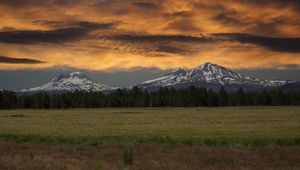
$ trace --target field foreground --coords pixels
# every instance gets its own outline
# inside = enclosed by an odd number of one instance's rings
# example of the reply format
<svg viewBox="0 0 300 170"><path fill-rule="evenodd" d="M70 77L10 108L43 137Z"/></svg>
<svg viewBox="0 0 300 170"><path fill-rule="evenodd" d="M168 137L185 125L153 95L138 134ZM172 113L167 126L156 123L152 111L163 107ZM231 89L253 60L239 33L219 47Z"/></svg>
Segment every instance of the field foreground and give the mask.
<svg viewBox="0 0 300 170"><path fill-rule="evenodd" d="M130 148L126 148L114 146L92 146L82 145L50 144L30 144L28 143L16 144L5 142L0 142L0 169L78 169L102 169L113 170L122 169L145 170L171 170L216 169L232 170L239 169L254 169L285 170L283 169L295 170L300 168L300 147L238 147L194 146L178 145L174 146L154 145L148 145L144 144Z"/></svg>
<svg viewBox="0 0 300 170"><path fill-rule="evenodd" d="M233 107L231 108L150 108L110 109L85 109L63 110L9 110L0 111L0 138L11 140L18 142L68 143L97 145L110 144L116 144L121 145L147 143L182 144L231 145L267 145L271 144L282 145L300 145L300 107Z"/></svg>
<svg viewBox="0 0 300 170"><path fill-rule="evenodd" d="M150 108L106 109L82 109L60 110L6 110L0 111L0 169L300 169L300 107L229 107L227 108Z"/></svg>

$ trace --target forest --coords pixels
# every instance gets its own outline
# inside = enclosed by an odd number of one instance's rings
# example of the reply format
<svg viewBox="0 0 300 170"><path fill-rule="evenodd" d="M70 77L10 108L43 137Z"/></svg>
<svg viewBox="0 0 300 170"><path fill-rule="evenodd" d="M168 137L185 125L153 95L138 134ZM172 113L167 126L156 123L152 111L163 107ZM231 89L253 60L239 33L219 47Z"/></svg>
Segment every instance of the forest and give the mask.
<svg viewBox="0 0 300 170"><path fill-rule="evenodd" d="M150 92L134 87L131 89L118 89L109 93L79 91L59 93L55 93L51 94L44 92L22 95L9 91L0 91L0 109L21 109L25 108L32 109L53 109L76 108L94 108L117 107L208 107L231 106L300 106L300 92L284 92L278 89L257 91L253 92L244 92L242 88L241 88L235 92L227 92L223 87L218 91L208 90L205 88L200 88L192 86L184 89L164 88L160 88L158 91Z"/></svg>

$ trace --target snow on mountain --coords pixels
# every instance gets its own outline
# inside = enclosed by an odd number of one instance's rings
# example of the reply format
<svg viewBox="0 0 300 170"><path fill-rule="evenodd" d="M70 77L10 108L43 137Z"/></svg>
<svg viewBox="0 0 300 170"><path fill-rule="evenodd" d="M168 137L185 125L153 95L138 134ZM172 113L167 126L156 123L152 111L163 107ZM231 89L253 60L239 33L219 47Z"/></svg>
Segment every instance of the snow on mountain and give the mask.
<svg viewBox="0 0 300 170"><path fill-rule="evenodd" d="M244 87L258 89L256 88L275 87L279 87L295 82L293 81L267 80L259 79L245 76L228 69L219 65L207 62L191 70L187 71L180 68L174 70L162 77L153 80L149 80L137 85L138 87L151 90L152 89L156 89L160 87L187 87L192 85L197 86L212 88L217 88L221 86L230 86L230 88ZM39 87L21 90L21 92L37 92L44 91L49 92L72 91L80 90L81 91L108 91L115 90L118 88L113 88L103 84L94 82L94 81L80 72L74 72L67 74L63 74L51 80L50 82Z"/></svg>
<svg viewBox="0 0 300 170"><path fill-rule="evenodd" d="M231 70L219 65L207 62L189 71L185 71L182 69L177 69L162 77L152 80L145 81L138 86L143 88L156 87L160 87L173 86L190 83L203 82L211 84L224 85L232 85L249 86L272 87L276 87L284 85L290 82L287 81L273 80L266 80L260 79L244 76Z"/></svg>
<svg viewBox="0 0 300 170"><path fill-rule="evenodd" d="M180 68L177 68L177 69L162 77L156 79L143 82L142 85L151 86L170 86L175 85L182 82L186 81L186 76L187 72L184 70Z"/></svg>
<svg viewBox="0 0 300 170"><path fill-rule="evenodd" d="M99 83L94 82L94 81L80 72L74 72L67 74L63 74L53 79L48 83L38 87L27 89L21 90L21 92L35 92L44 91L48 92L61 91L74 91L78 90L83 91L101 91L110 90L110 88L106 85Z"/></svg>

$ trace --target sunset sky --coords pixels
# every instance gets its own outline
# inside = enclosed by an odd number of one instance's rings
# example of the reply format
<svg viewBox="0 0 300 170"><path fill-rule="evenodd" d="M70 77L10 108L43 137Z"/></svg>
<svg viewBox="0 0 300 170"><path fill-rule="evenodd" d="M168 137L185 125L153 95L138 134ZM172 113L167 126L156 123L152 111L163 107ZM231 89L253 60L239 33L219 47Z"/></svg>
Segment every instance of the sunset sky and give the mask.
<svg viewBox="0 0 300 170"><path fill-rule="evenodd" d="M27 70L34 70L40 72L57 68L67 68L90 71L114 73L137 69L145 69L168 70L180 67L188 69L208 61L222 65L235 70L275 70L274 74L291 71L295 78L299 72L300 68L300 1L296 0L164 0L0 0L0 79L4 81L9 73Z"/></svg>

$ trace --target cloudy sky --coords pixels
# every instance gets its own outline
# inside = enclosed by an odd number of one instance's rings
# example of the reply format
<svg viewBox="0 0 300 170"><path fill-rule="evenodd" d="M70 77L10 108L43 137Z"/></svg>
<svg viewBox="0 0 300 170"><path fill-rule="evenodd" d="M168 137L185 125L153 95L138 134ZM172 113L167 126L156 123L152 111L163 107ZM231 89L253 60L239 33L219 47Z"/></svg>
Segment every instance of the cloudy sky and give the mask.
<svg viewBox="0 0 300 170"><path fill-rule="evenodd" d="M180 67L188 69L208 61L219 64L232 69L268 78L289 79L299 79L300 69L300 1L296 0L150 0L19 0L0 0L0 81L15 82L19 76L25 77L39 74L39 77L47 76L55 70L63 70L67 68L102 74L118 76L126 73L143 75L139 80L150 78L154 70L164 71ZM130 77L122 82L111 82L112 85L122 85L130 82ZM21 89L20 85L1 85L0 88L13 87Z"/></svg>

